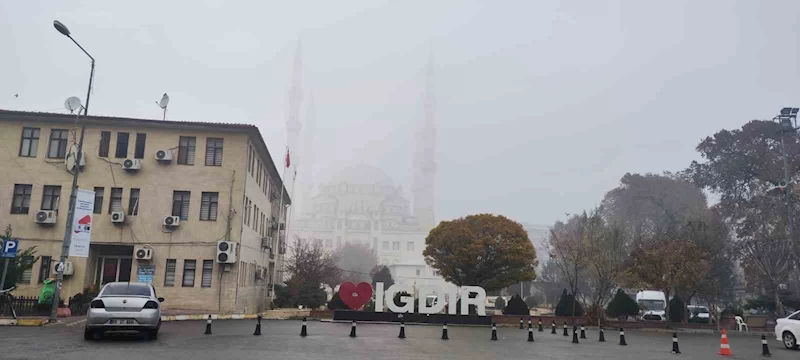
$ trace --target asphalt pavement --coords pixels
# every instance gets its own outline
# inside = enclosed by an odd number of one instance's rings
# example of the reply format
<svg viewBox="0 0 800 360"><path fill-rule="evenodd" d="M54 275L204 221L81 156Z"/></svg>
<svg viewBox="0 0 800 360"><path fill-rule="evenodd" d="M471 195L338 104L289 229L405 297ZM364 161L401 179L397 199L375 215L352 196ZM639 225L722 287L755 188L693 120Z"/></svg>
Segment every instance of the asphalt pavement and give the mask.
<svg viewBox="0 0 800 360"><path fill-rule="evenodd" d="M547 330L541 333L534 330L534 342L527 342L527 330L505 327L498 328L499 341L490 341L491 331L489 327L462 327L450 326L448 330L449 340L441 340L441 326L406 325L406 339L398 339L399 326L387 324L357 324L357 338L349 338L350 324L309 321L308 327L309 336L300 338L301 322L284 320L262 321L262 336L254 336L255 320L219 320L212 323L212 335L204 335L205 323L197 321L165 322L162 326L158 339L154 341L135 336L108 336L101 340L84 341L81 327L0 327L0 338L4 342L0 359L112 359L117 360L140 359L291 359L295 360L338 359L555 359L718 359L720 336L712 334L679 334L680 355L672 354L672 334L635 331L625 331L627 346L620 346L618 331L609 329L605 331L606 343L599 343L597 329L587 330L587 339L581 339L579 344L573 344L571 336L553 335ZM761 337L730 334L730 345L734 355L732 359L761 359ZM777 340L769 338L772 359L800 359L800 351L786 350Z"/></svg>

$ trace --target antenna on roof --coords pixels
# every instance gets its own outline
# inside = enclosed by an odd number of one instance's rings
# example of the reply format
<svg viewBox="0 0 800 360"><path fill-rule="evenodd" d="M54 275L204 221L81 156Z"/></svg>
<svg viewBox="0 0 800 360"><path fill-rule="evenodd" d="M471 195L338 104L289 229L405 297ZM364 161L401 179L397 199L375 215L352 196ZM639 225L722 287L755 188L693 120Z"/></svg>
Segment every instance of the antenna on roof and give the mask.
<svg viewBox="0 0 800 360"><path fill-rule="evenodd" d="M166 92L164 93L160 101L155 103L161 108L162 108L163 112L163 116L162 120L165 120L166 117L167 107L168 104L170 99Z"/></svg>

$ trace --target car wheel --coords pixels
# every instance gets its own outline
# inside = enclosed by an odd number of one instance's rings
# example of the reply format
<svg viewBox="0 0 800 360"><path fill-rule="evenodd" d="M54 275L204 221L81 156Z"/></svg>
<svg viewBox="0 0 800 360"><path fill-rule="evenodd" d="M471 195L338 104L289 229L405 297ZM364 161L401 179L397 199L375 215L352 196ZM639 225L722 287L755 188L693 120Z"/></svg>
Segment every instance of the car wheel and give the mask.
<svg viewBox="0 0 800 360"><path fill-rule="evenodd" d="M87 327L84 331L84 339L88 341L94 340L95 338L95 332L91 330Z"/></svg>
<svg viewBox="0 0 800 360"><path fill-rule="evenodd" d="M788 349L797 349L798 347L797 341L795 337L791 332L787 331L785 331L782 337L784 346Z"/></svg>
<svg viewBox="0 0 800 360"><path fill-rule="evenodd" d="M159 330L157 329L153 330L150 330L148 333L148 338L151 340L157 340L158 336L158 334Z"/></svg>

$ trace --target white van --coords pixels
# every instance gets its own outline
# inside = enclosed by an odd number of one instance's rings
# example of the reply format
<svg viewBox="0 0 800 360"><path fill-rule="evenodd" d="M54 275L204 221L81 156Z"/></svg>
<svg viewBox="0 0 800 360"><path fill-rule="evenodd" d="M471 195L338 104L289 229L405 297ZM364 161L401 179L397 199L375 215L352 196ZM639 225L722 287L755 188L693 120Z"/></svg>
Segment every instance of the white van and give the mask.
<svg viewBox="0 0 800 360"><path fill-rule="evenodd" d="M640 308L640 318L644 320L659 321L666 321L666 316L665 311L667 303L666 297L662 291L645 290L637 293L636 297L636 301Z"/></svg>

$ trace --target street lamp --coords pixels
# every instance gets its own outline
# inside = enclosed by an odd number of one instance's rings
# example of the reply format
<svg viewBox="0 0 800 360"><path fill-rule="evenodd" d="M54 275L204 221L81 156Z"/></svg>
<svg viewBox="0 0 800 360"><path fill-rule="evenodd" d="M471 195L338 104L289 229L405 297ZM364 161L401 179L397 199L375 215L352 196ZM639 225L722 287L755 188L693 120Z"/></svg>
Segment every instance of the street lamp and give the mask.
<svg viewBox="0 0 800 360"><path fill-rule="evenodd" d="M789 176L788 169L788 154L786 150L785 137L788 134L794 135L797 131L797 116L800 108L784 107L780 112L773 120L779 124L779 130L781 137L781 144L783 159L784 172L783 189L787 210L787 222L790 241L794 246L796 254L800 255L800 244L795 243L794 233L793 229L794 225L791 202L792 188L792 183Z"/></svg>
<svg viewBox="0 0 800 360"><path fill-rule="evenodd" d="M95 66L95 59L72 37L68 28L63 24L56 20L53 24L56 30L74 42L91 60L91 68L86 100L84 107L84 119L81 123L81 129L76 158L76 166L71 170L73 175L72 184L70 192L69 204L64 236L62 246L62 252L60 258L60 265L56 270L56 284L52 299L52 303L50 317L51 321L57 321L57 313L61 291L63 284L63 274L68 256L72 230L74 219L74 210L76 201L77 183L80 170L80 159L82 159L82 148L84 140L85 130L85 118L88 114L88 110Z"/></svg>

